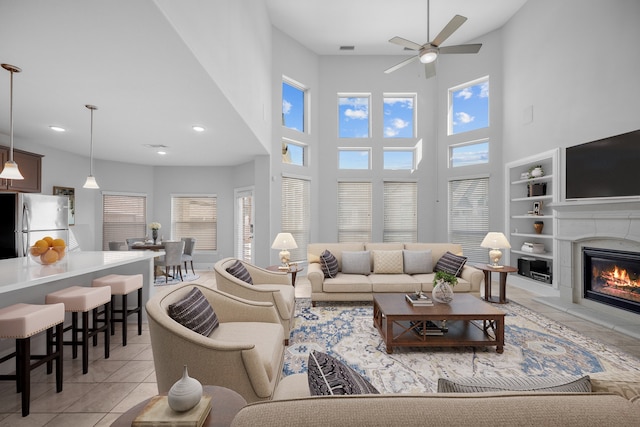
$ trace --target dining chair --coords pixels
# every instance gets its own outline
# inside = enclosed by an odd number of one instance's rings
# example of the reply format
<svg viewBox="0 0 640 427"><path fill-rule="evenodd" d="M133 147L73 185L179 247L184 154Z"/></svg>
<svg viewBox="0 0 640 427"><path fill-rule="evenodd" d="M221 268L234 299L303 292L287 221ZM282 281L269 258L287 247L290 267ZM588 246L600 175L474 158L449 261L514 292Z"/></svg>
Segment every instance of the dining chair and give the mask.
<svg viewBox="0 0 640 427"><path fill-rule="evenodd" d="M176 268L182 282L183 279L181 266L182 262L182 255L184 248L185 242L181 240L182 241L165 241L163 242L165 254L164 256L154 261L155 266L164 267L164 274L167 281L168 282L170 276L168 268L173 267L173 273L170 277L176 277Z"/></svg>
<svg viewBox="0 0 640 427"><path fill-rule="evenodd" d="M128 249L128 250L132 250L132 247L135 242L143 242L145 241L145 237L140 237L142 238L128 238L127 237L126 242Z"/></svg>
<svg viewBox="0 0 640 427"><path fill-rule="evenodd" d="M123 242L117 241L111 241L107 244L109 245L109 250L112 251L120 251L123 244Z"/></svg>
<svg viewBox="0 0 640 427"><path fill-rule="evenodd" d="M196 239L194 238L182 238L181 240L185 242L184 250L182 256L182 262L184 263L185 273L188 273L187 262L190 262L193 274L195 274L193 263L193 252L195 247Z"/></svg>

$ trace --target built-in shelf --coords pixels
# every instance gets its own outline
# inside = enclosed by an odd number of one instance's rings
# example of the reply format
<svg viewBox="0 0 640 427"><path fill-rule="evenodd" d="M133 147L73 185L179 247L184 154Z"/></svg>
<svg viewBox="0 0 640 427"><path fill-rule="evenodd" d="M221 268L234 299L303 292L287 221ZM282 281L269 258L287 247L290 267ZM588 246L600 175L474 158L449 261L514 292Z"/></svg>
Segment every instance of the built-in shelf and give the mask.
<svg viewBox="0 0 640 427"><path fill-rule="evenodd" d="M557 275L555 271L556 267L555 258L557 253L555 236L556 228L556 220L552 206L558 199L559 195L558 172L558 162L559 154L558 150L554 150L508 163L505 167L505 205L507 209L506 222L506 233L509 237L511 248L507 253L506 263L518 269L518 259L522 258L542 260L546 262L547 272L536 272L550 276L550 283L545 283L520 274L516 275L518 281L522 281L556 287L555 283ZM545 253L534 253L521 250L525 242L530 243L539 243L544 245ZM545 175L524 180L523 175L536 165L542 165ZM536 183L544 184L545 193L533 196L529 196L529 186ZM543 230L541 234L535 232L534 223L538 221L543 221ZM540 214L531 214L538 211ZM539 186L534 189L540 190Z"/></svg>

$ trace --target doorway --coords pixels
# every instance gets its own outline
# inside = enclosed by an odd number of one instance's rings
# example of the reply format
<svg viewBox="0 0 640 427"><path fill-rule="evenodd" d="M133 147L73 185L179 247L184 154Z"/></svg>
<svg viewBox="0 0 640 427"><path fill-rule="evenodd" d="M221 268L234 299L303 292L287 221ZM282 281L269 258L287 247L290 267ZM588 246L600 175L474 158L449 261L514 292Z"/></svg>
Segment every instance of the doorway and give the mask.
<svg viewBox="0 0 640 427"><path fill-rule="evenodd" d="M248 188L234 189L235 202L234 215L234 235L235 257L245 262L253 263L254 255L254 247L253 243L254 231L254 190L252 186Z"/></svg>

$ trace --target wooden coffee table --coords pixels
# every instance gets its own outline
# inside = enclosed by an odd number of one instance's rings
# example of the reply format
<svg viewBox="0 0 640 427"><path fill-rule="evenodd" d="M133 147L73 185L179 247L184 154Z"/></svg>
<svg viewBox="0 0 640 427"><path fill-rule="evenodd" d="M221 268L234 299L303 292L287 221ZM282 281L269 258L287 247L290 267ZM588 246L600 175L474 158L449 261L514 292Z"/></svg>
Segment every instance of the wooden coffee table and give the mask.
<svg viewBox="0 0 640 427"><path fill-rule="evenodd" d="M445 304L434 302L434 306L414 306L406 301L404 293L374 294L373 303L373 320L386 346L387 353L391 354L394 347L421 347L496 346L497 353L503 353L504 348L504 321L505 313L474 296L457 293L451 303ZM425 335L417 333L418 329L429 321L439 326L443 320L448 330L441 335Z"/></svg>

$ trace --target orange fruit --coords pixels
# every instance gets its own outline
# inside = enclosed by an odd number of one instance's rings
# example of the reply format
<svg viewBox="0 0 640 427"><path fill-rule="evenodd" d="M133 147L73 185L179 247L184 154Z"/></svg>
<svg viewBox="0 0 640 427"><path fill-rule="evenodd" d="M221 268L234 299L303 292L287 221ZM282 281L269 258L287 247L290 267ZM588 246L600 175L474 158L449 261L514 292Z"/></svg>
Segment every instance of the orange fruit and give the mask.
<svg viewBox="0 0 640 427"><path fill-rule="evenodd" d="M48 250L43 254L41 256L41 260L43 264L52 264L58 261L59 257L58 252L54 250Z"/></svg>
<svg viewBox="0 0 640 427"><path fill-rule="evenodd" d="M52 244L53 247L58 248L58 247L65 248L66 246L64 239L58 238L57 239L53 239Z"/></svg>
<svg viewBox="0 0 640 427"><path fill-rule="evenodd" d="M54 246L52 250L56 251L58 254L59 258L58 258L59 260L63 258L65 256L66 248L64 247L58 246Z"/></svg>
<svg viewBox="0 0 640 427"><path fill-rule="evenodd" d="M49 247L52 247L53 239L53 238L49 236L46 236L41 239L47 242Z"/></svg>
<svg viewBox="0 0 640 427"><path fill-rule="evenodd" d="M32 249L34 255L41 255L48 251L49 245L49 243L43 239L36 241L33 246Z"/></svg>
<svg viewBox="0 0 640 427"><path fill-rule="evenodd" d="M34 245L35 246L30 247L30 254L34 256L39 256L41 255L40 250L38 247Z"/></svg>

